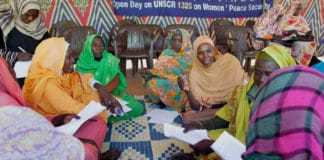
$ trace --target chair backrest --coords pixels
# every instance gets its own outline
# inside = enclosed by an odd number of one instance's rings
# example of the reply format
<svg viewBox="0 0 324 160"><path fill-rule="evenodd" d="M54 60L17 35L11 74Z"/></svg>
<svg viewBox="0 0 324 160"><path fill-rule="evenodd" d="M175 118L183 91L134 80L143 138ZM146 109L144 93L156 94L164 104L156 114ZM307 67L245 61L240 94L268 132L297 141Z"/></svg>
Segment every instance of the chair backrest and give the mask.
<svg viewBox="0 0 324 160"><path fill-rule="evenodd" d="M62 20L64 21L60 21L52 25L49 31L50 36L53 37L62 37L66 28L77 26L77 23L73 22L75 21L67 20Z"/></svg>
<svg viewBox="0 0 324 160"><path fill-rule="evenodd" d="M210 38L211 38L216 46L223 45L227 45L227 34L228 36L227 27L230 26L234 26L234 23L226 19L216 19L210 24L209 31Z"/></svg>
<svg viewBox="0 0 324 160"><path fill-rule="evenodd" d="M151 38L153 41L153 52L157 54L158 54L163 51L166 47L164 41L164 31L160 25L152 24L147 24L142 27L146 27L150 30L151 34ZM146 41L145 43L146 45L150 45L150 41Z"/></svg>
<svg viewBox="0 0 324 160"><path fill-rule="evenodd" d="M77 26L73 27L70 27L65 30L63 34L67 42L69 42L71 46L73 57L78 58L81 52L85 41L88 35L94 34L96 33L95 29L91 26Z"/></svg>
<svg viewBox="0 0 324 160"><path fill-rule="evenodd" d="M129 19L124 19L122 20L121 20L116 23L111 27L108 38L107 46L107 50L111 52L114 52L114 40L116 39L119 28L124 25L135 24L134 21L133 21Z"/></svg>
<svg viewBox="0 0 324 160"><path fill-rule="evenodd" d="M250 51L253 47L251 41L255 34L252 28L247 26L233 26L229 28L229 38L228 42L231 47L231 53L233 54L240 60L241 64L242 64L244 56L243 58L243 55L244 53Z"/></svg>
<svg viewBox="0 0 324 160"><path fill-rule="evenodd" d="M198 28L196 26L188 24L174 24L166 26L165 31L165 35L168 36L170 32L172 32L177 29L180 28L185 29L189 31L189 33L192 33L191 38L191 43L193 43L198 36L199 38L200 34Z"/></svg>
<svg viewBox="0 0 324 160"><path fill-rule="evenodd" d="M125 25L121 26L119 30L117 36L117 38L118 54L120 50L122 52L126 50L129 51L142 51L150 48L149 44L145 43L147 42L151 42L152 40L152 36L151 29L144 24L132 24L128 25Z"/></svg>

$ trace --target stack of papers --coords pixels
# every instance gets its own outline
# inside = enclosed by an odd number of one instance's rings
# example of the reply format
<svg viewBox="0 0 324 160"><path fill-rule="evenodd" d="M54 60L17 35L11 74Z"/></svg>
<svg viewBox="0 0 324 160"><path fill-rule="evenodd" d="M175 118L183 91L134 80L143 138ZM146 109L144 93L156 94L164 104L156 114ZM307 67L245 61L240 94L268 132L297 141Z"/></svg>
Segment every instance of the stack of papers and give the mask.
<svg viewBox="0 0 324 160"><path fill-rule="evenodd" d="M204 130L193 130L186 133L183 133L184 128L169 124L164 124L164 135L167 137L176 139L190 144L193 145L200 141L204 139L211 139L208 137L207 130L203 129Z"/></svg>
<svg viewBox="0 0 324 160"><path fill-rule="evenodd" d="M80 116L80 119L73 119L68 123L64 125L55 128L61 132L69 135L73 135L79 128L84 122L93 117L97 115L101 112L107 108L101 105L101 104L97 102L91 101L79 114L78 112L78 116Z"/></svg>
<svg viewBox="0 0 324 160"><path fill-rule="evenodd" d="M242 153L244 153L246 149L245 145L241 143L241 142L226 131L224 131L219 137L212 145L211 147L222 159L227 160L238 160L242 159L241 157Z"/></svg>
<svg viewBox="0 0 324 160"><path fill-rule="evenodd" d="M160 109L152 109L154 110L150 111L145 115L152 118L149 119L149 123L161 123L159 124L168 123L172 123L173 121L179 114L177 111L171 111Z"/></svg>

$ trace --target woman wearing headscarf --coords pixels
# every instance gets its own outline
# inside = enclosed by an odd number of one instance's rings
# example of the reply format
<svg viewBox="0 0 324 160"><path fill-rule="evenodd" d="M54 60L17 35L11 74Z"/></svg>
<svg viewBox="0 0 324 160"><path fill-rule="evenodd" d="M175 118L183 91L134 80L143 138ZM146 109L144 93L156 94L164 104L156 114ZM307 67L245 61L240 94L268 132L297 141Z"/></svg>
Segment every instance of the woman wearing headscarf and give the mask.
<svg viewBox="0 0 324 160"><path fill-rule="evenodd" d="M88 139L90 137L84 136L84 132L89 132L89 128L92 134L101 138L99 135L105 135L107 129L97 129L98 127L97 122L85 122L74 135L81 138L83 145L77 139L58 132L53 126L58 126L69 122L72 118L77 117L76 114L64 114L53 117L48 117L46 118L53 123L46 122L45 118L29 109L28 105L24 99L18 84L15 80L15 73L3 58L0 58L0 113L4 119L0 125L1 134L0 139L1 146L0 149L1 157L7 159L20 159L19 157L34 159L51 159L55 157L54 159L68 159L68 157L75 159L84 159L88 160L92 159L105 158L110 155L108 153L118 152L115 150L110 150L104 154L106 157L102 156L98 157L98 153L99 149L95 142ZM8 148L13 148L18 146L25 149L19 151L14 149L9 151ZM99 120L97 121L100 127L107 125ZM39 146L43 146L39 153L39 148L30 146ZM16 136L8 136L17 133L23 133ZM27 148L23 148L27 144L31 145ZM21 139L26 139L26 141L21 141ZM52 149L54 145L56 149ZM6 109L1 109L5 106ZM2 144L3 141L6 144Z"/></svg>
<svg viewBox="0 0 324 160"><path fill-rule="evenodd" d="M40 0L12 0L8 1L6 0L0 4L0 26L4 36L1 37L5 43L5 47L2 51L2 54L6 54L6 56L1 56L11 60L9 61L22 61L31 60L33 54L37 45L43 40L49 37L47 29L43 21L40 13L41 9L41 4ZM18 81L20 86L22 87L24 83L24 78L20 78Z"/></svg>
<svg viewBox="0 0 324 160"><path fill-rule="evenodd" d="M3 32L3 37L5 41L7 51L8 50L18 52L22 52L18 47L22 48L27 52L33 54L37 45L43 40L49 37L47 29L44 22L43 22L40 14L41 8L41 4L40 0L12 0L8 2L3 2L0 7L0 26Z"/></svg>
<svg viewBox="0 0 324 160"><path fill-rule="evenodd" d="M107 91L124 100L128 102L128 106L132 109L122 116L110 116L108 120L110 122L116 122L122 120L129 119L140 116L143 112L144 106L138 102L135 98L124 93L123 93L127 86L126 79L120 69L119 65L120 59L114 56L110 53L106 51L105 46L104 40L99 35L92 35L88 36L84 44L79 58L76 64L76 71L85 74L85 73L92 74L95 80L99 81L102 86L104 86Z"/></svg>
<svg viewBox="0 0 324 160"><path fill-rule="evenodd" d="M251 115L249 123L250 127L247 134L246 143L247 150L243 155L243 159L284 159L288 160L297 159L324 159L324 139L323 135L324 131L324 113L323 109L324 103L324 74L311 68L300 66L296 66L283 69L276 72L270 76L260 89L256 97L254 105L251 110Z"/></svg>
<svg viewBox="0 0 324 160"><path fill-rule="evenodd" d="M196 129L201 129L203 128L208 130L208 135L212 140L203 140L194 145L193 148L196 152L205 154L209 154L207 158L212 159L216 157L210 148L215 139L217 139L224 130L226 130L243 143L245 143L245 139L246 133L248 129L249 117L250 110L254 102L254 99L258 90L261 85L270 74L278 69L283 68L289 66L296 65L295 61L291 56L288 49L280 45L275 44L265 48L256 55L255 71L251 76L247 84L241 86L237 88L232 92L227 101L227 103L224 107L217 111L214 118L207 121L195 122L186 125L185 132ZM201 155L197 158L201 158L206 156ZM195 156L192 153L191 156Z"/></svg>
<svg viewBox="0 0 324 160"><path fill-rule="evenodd" d="M188 112L183 115L183 119L190 119L191 112L195 112L191 114L193 114L197 111L201 111L206 108L218 108L223 106L226 102L226 97L238 86L242 84L245 76L245 73L240 64L237 58L232 55L228 53L222 55L219 51L214 45L213 41L209 37L205 36L201 36L196 39L194 43L194 59L193 66L190 72L189 78L189 82L186 77L179 77L179 84L180 88L184 90L188 98L188 104L193 111ZM214 113L217 110L213 110Z"/></svg>
<svg viewBox="0 0 324 160"><path fill-rule="evenodd" d="M284 13L280 22L278 22L277 27L274 32L274 34L282 38L286 38L294 34L295 34L295 38L296 40L293 44L292 48L291 53L293 57L297 62L298 64L308 66L311 61L311 60L314 55L316 48L316 44L310 28L306 20L300 15L303 8L302 7L302 3L297 0L296 0L291 3L291 5L287 7L285 14Z"/></svg>
<svg viewBox="0 0 324 160"><path fill-rule="evenodd" d="M121 106L115 98L107 92L105 88L95 81L90 74L84 75L74 71L74 59L72 55L72 51L67 42L65 42L64 38L49 38L40 43L36 49L23 89L23 96L32 109L46 117L52 117L64 114L77 114L88 105L90 101L94 101L99 102L113 113L115 108L117 107L121 109ZM76 134L76 137L89 139L95 141L99 149L102 146L107 129L107 116L105 112L102 112L94 118L95 122L91 123L89 127L86 127L83 131Z"/></svg>
<svg viewBox="0 0 324 160"><path fill-rule="evenodd" d="M153 69L151 69L142 74L145 80L145 86L149 91L149 97L152 102L157 103L162 102L163 107L167 106L168 109L175 110L182 112L185 108L187 99L185 94L181 91L177 83L178 76L188 75L190 71L192 65L193 57L192 46L190 40L191 36L187 30L183 29L177 29L169 35L168 40L169 44L169 48L162 51L154 65Z"/></svg>

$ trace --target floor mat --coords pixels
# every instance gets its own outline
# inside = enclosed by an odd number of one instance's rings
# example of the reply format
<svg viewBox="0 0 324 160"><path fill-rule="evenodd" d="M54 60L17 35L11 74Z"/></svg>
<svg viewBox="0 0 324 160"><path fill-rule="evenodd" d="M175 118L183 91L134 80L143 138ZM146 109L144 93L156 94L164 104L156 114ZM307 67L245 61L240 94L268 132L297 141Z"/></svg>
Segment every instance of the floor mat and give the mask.
<svg viewBox="0 0 324 160"><path fill-rule="evenodd" d="M145 110L142 116L134 119L122 121L108 125L109 130L106 136L102 151L105 151L110 148L116 148L122 151L121 157L118 159L123 160L165 160L170 159L170 156L176 153L183 152L192 152L192 150L187 143L182 142L174 139L170 139L164 136L163 131L163 124L158 124L148 123L149 118L145 116L146 112L154 108L157 108L156 104L153 104L144 100L144 95L135 97L145 105ZM179 116L174 120L173 124L180 126L182 123Z"/></svg>

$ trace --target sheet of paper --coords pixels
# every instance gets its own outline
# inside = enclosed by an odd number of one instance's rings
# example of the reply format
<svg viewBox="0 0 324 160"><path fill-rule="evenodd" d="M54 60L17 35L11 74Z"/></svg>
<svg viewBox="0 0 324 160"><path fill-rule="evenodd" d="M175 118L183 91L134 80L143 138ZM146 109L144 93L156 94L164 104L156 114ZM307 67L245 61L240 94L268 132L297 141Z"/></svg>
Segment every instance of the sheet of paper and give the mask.
<svg viewBox="0 0 324 160"><path fill-rule="evenodd" d="M208 137L207 130L196 130L190 131L186 133L183 133L184 128L169 124L163 124L164 128L164 135L167 137L176 139L190 144L193 145L200 141L204 139L211 139Z"/></svg>
<svg viewBox="0 0 324 160"><path fill-rule="evenodd" d="M31 61L17 61L14 66L14 70L16 73L16 78L23 78L27 76L29 68L31 64Z"/></svg>
<svg viewBox="0 0 324 160"><path fill-rule="evenodd" d="M66 134L73 135L84 122L93 117L99 114L101 111L105 110L106 107L102 106L101 104L97 102L91 101L79 114L78 112L78 116L80 116L80 119L73 119L68 123L64 125L55 128L57 129L57 130Z"/></svg>
<svg viewBox="0 0 324 160"><path fill-rule="evenodd" d="M152 118L149 119L149 123L161 123L159 124L168 123L172 123L173 121L179 114L177 111L171 111L160 109L154 109L150 111L145 115Z"/></svg>
<svg viewBox="0 0 324 160"><path fill-rule="evenodd" d="M131 112L131 108L127 106L128 104L128 102L116 97L113 97L117 99L115 100L119 100L118 101L121 105L124 112L125 113L129 112L130 110ZM118 116L116 115L111 113L110 110L107 110L107 115L109 116L113 115L111 116Z"/></svg>
<svg viewBox="0 0 324 160"><path fill-rule="evenodd" d="M219 137L212 145L211 147L222 159L227 160L234 160L232 159L238 160L242 159L241 157L242 153L244 153L246 149L245 145L241 143L241 142L226 131L224 131Z"/></svg>

